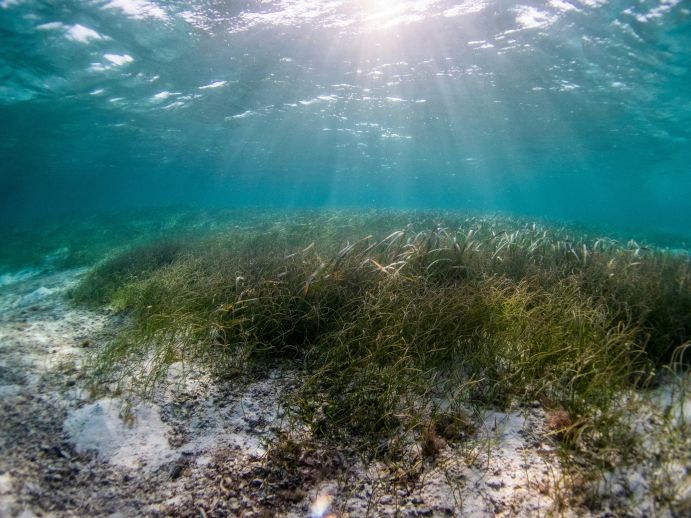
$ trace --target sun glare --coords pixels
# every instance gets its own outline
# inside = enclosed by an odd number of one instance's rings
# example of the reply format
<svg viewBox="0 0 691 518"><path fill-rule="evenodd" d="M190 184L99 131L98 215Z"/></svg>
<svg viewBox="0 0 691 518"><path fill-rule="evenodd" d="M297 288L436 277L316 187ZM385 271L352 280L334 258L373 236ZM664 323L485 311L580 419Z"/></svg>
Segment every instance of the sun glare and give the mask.
<svg viewBox="0 0 691 518"><path fill-rule="evenodd" d="M379 29L384 29L403 22L411 22L421 20L429 13L429 9L433 4L438 3L438 0L362 0L358 3L361 14L361 19L367 24Z"/></svg>

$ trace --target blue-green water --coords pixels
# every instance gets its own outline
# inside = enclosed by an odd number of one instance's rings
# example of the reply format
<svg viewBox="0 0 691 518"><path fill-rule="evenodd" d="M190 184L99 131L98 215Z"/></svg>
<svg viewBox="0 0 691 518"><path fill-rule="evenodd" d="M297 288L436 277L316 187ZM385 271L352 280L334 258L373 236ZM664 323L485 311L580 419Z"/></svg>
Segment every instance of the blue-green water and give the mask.
<svg viewBox="0 0 691 518"><path fill-rule="evenodd" d="M116 209L181 204L203 207L381 207L499 211L637 231L691 235L691 2L683 0L652 1L562 0L519 2L470 0L304 0L258 1L204 0L80 0L68 1L0 0L0 214L6 224L68 213L97 213Z"/></svg>

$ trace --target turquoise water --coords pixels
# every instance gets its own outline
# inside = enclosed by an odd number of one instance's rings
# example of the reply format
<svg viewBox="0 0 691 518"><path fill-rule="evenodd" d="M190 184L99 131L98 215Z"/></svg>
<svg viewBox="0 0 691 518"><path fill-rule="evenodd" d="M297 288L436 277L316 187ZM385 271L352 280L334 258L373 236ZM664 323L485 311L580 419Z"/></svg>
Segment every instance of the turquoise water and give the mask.
<svg viewBox="0 0 691 518"><path fill-rule="evenodd" d="M126 208L183 205L198 207L265 206L287 208L335 207L453 209L537 216L642 233L691 234L691 2L682 0L649 1L563 0L520 2L469 0L377 0L187 1L121 0L66 1L0 0L0 215L6 223L50 218L59 214L93 214Z"/></svg>

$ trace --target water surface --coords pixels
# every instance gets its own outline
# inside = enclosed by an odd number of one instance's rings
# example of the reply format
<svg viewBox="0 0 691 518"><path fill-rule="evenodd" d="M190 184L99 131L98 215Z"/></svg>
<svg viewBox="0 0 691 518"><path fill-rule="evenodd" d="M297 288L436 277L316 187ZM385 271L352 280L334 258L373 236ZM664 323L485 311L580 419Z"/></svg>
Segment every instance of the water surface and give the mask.
<svg viewBox="0 0 691 518"><path fill-rule="evenodd" d="M548 1L342 0L217 1L90 0L70 1L1 0L0 5L0 207L5 221L41 219L63 213L94 213L116 209L181 204L203 207L217 206L411 208L498 211L642 232L691 234L691 144L691 4L687 1L552 0Z"/></svg>

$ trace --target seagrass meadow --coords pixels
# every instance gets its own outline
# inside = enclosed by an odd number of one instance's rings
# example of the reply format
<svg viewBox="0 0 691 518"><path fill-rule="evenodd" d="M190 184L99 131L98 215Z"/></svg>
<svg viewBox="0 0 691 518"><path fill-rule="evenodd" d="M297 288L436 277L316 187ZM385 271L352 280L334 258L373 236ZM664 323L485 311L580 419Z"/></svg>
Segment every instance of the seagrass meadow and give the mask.
<svg viewBox="0 0 691 518"><path fill-rule="evenodd" d="M587 462L598 463L602 451L617 450L617 458L626 457L636 436L621 423L629 408L621 395L656 386L672 368L686 369L691 328L691 271L687 252L591 235L581 230L513 217L445 213L328 211L262 214L229 213L226 227L198 233L195 240L168 237L130 247L103 260L85 276L72 293L74 304L109 305L127 318L117 337L93 358L94 374L146 392L164 380L169 365L179 362L206 364L220 377L260 376L276 365L300 372L301 386L284 397L291 416L321 438L342 446L355 444L366 455L403 463L410 444L417 442L431 455L436 440L462 441L473 428L473 413L488 407L539 404L561 416L553 432L562 444L565 456L589 451Z"/></svg>
<svg viewBox="0 0 691 518"><path fill-rule="evenodd" d="M304 459L321 459L325 450L343 452L346 466L385 466L389 479L381 486L384 496L424 482L427 473L453 455L471 465L498 447L490 436L482 439L488 415L537 415L544 430L541 440L557 453L558 475L539 491L551 496L550 512L629 512L628 500L597 482L648 462L646 451L656 452L655 469L685 458L688 442L688 350L691 331L691 261L681 239L666 234L646 243L590 228L507 215L454 212L374 210L215 210L175 209L116 214L51 223L3 235L5 269L24 263L26 269L2 278L9 287L20 277L54 275L75 271L76 279L63 294L71 310L108 319L104 332L76 336L88 352L80 363L59 363L60 372L73 373L92 401L121 398L124 405L119 415L133 426L143 419L136 408L180 384L170 372L181 372L183 380L204 371L214 386L255 386L283 374L292 380L268 403L281 406L281 425L262 439L267 449L255 486L280 499L263 506L264 512L283 513L326 475L305 475ZM647 477L646 493L657 511L684 514L684 475L663 470ZM55 289L42 287L12 304L42 317L38 294ZM657 409L654 440L641 423L653 421L650 408ZM382 505L370 502L367 513L382 514Z"/></svg>

